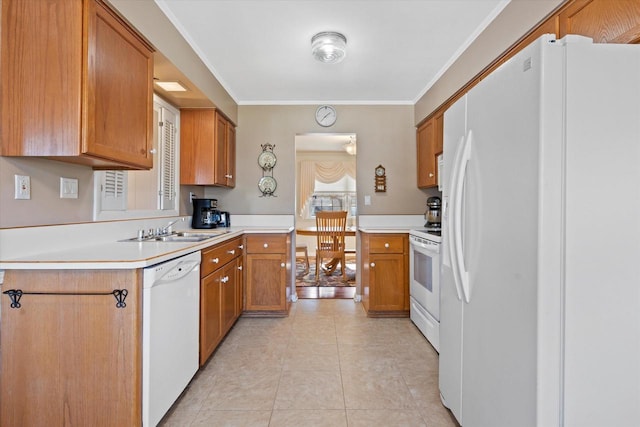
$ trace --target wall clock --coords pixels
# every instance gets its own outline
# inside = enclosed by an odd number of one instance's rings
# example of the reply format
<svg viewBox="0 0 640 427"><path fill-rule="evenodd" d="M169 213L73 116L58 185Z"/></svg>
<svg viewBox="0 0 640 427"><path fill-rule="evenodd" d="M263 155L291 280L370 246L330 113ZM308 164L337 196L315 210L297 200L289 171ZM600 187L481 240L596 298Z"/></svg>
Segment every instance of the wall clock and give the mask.
<svg viewBox="0 0 640 427"><path fill-rule="evenodd" d="M375 192L386 192L386 174L385 169L382 165L378 165L375 169Z"/></svg>
<svg viewBox="0 0 640 427"><path fill-rule="evenodd" d="M321 126L326 127L330 127L335 123L337 118L337 114L335 108L331 106L327 105L322 105L317 108L315 115L316 122Z"/></svg>

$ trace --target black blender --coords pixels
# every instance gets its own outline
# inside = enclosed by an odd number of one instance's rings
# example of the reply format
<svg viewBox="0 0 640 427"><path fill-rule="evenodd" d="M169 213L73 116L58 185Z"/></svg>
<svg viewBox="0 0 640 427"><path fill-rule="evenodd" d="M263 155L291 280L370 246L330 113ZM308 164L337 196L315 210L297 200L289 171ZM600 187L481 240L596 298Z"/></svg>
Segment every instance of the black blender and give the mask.
<svg viewBox="0 0 640 427"><path fill-rule="evenodd" d="M438 197L429 197L426 202L427 208L425 213L425 217L427 221L425 225L427 232L440 233L441 229L441 199Z"/></svg>

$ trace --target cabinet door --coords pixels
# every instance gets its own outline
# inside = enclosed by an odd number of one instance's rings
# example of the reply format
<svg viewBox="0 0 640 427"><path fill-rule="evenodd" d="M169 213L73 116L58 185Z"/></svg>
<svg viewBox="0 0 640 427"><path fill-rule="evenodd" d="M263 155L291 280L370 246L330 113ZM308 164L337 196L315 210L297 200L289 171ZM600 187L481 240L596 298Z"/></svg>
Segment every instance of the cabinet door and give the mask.
<svg viewBox="0 0 640 427"><path fill-rule="evenodd" d="M403 254L370 254L369 274L370 288L369 302L370 310L379 311L403 311L408 309L408 289L405 270L406 270L405 258Z"/></svg>
<svg viewBox="0 0 640 427"><path fill-rule="evenodd" d="M73 156L78 154L80 141L82 54L82 1L63 1L53 7L50 2L2 0L2 73L2 97L1 132L2 156ZM56 25L50 23L51 10L55 10ZM47 28L49 31L33 31L37 28Z"/></svg>
<svg viewBox="0 0 640 427"><path fill-rule="evenodd" d="M236 300L236 318L240 317L243 311L244 305L244 294L243 290L244 276L244 257L240 256L237 260L236 292L237 293Z"/></svg>
<svg viewBox="0 0 640 427"><path fill-rule="evenodd" d="M220 312L221 300L221 287L220 276L217 270L201 280L201 285L200 326L200 365L202 366L213 352L222 337L222 328Z"/></svg>
<svg viewBox="0 0 640 427"><path fill-rule="evenodd" d="M219 185L227 185L227 153L228 151L227 136L229 124L227 120L220 114L216 114L216 122L215 127L216 131L215 138L216 141L215 146L215 180L214 184Z"/></svg>
<svg viewBox="0 0 640 427"><path fill-rule="evenodd" d="M232 123L229 123L227 130L227 134L226 143L227 147L226 174L226 186L231 188L235 187L236 174L236 169L235 165L236 161L236 132L235 128Z"/></svg>
<svg viewBox="0 0 640 427"><path fill-rule="evenodd" d="M101 270L97 271L49 270L7 270L1 291L13 289L42 294L24 294L20 300L21 308L11 308L9 296L1 294L1 336L2 355L0 391L0 426L50 426L77 425L90 426L105 425L130 426L139 425L141 419L142 335L142 273L136 270ZM112 292L117 289L127 289L125 305L118 308Z"/></svg>
<svg viewBox="0 0 640 427"><path fill-rule="evenodd" d="M612 1L608 0L577 0L559 14L559 36L563 37L568 34L577 34L592 37L595 43L640 43L640 2L633 0Z"/></svg>
<svg viewBox="0 0 640 427"><path fill-rule="evenodd" d="M248 254L246 258L247 279L246 284L246 305L245 309L249 311L277 311L286 310L286 258L285 254Z"/></svg>
<svg viewBox="0 0 640 427"><path fill-rule="evenodd" d="M146 169L153 167L153 156L150 150L152 146L153 98L153 61L152 52L126 27L116 17L113 12L97 1L89 1L89 8L87 62L87 76L83 82L87 96L84 108L82 152L94 156L116 160Z"/></svg>
<svg viewBox="0 0 640 427"><path fill-rule="evenodd" d="M237 301L237 260L234 260L221 269L220 276L221 304L220 308L222 335L225 335L228 330L232 327L236 319Z"/></svg>
<svg viewBox="0 0 640 427"><path fill-rule="evenodd" d="M214 181L214 166L213 162L215 157L214 149L215 125L215 110L209 109L181 109L180 120L180 183L184 185L201 185L212 184Z"/></svg>
<svg viewBox="0 0 640 427"><path fill-rule="evenodd" d="M424 188L433 187L437 185L436 166L436 123L434 119L431 119L417 129L417 187Z"/></svg>

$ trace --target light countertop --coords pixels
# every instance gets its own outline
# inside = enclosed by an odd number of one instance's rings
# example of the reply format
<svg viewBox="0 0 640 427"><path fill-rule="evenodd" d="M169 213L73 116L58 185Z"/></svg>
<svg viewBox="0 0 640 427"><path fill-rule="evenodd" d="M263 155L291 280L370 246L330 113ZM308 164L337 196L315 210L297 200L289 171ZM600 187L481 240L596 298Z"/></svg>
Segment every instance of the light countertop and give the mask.
<svg viewBox="0 0 640 427"><path fill-rule="evenodd" d="M60 250L55 250L8 259L0 259L0 270L21 269L132 269L148 267L190 253L195 252L244 234L253 233L288 233L293 231L293 227L265 227L250 226L246 227L230 227L225 234L212 234L212 238L197 242L154 242L116 241ZM198 229L189 231L206 234L207 230Z"/></svg>

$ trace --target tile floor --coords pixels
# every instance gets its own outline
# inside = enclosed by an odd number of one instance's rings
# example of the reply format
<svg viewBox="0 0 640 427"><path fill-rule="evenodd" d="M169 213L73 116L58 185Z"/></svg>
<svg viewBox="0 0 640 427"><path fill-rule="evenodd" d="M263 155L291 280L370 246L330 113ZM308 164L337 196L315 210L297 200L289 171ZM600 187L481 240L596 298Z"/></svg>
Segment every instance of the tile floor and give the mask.
<svg viewBox="0 0 640 427"><path fill-rule="evenodd" d="M334 427L417 426L436 427L457 425L453 417L439 402L437 354L409 319L368 319L360 304L348 299L300 299L293 305L288 318L241 318L208 362L198 373L188 388L163 421L160 426L244 426L248 427L321 426Z"/></svg>

